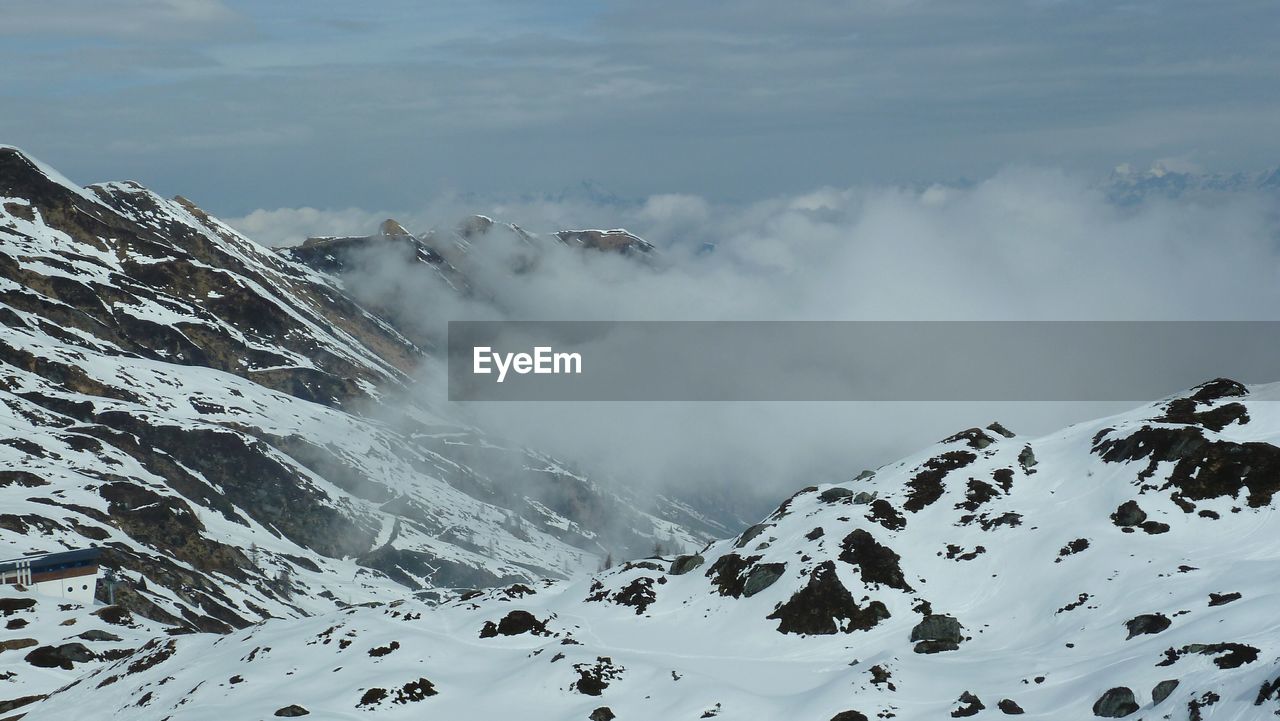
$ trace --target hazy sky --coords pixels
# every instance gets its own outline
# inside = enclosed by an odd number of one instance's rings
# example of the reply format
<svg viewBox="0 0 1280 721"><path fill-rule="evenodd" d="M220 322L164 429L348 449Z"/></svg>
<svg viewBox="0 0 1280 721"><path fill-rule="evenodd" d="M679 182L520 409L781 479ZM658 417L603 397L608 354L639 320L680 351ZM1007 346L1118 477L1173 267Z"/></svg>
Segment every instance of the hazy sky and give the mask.
<svg viewBox="0 0 1280 721"><path fill-rule="evenodd" d="M168 195L182 192L216 213L235 216L260 208L415 208L441 193L555 193L589 179L625 197L687 192L715 200L745 201L832 185L985 177L1010 164L1044 165L1102 174L1113 164L1169 158L1210 169L1256 169L1280 162L1280 42L1280 3L1270 0L1096 2L1091 0L600 1L471 0L467 3L190 0L6 0L0 25L0 141L25 148L82 182L133 177Z"/></svg>

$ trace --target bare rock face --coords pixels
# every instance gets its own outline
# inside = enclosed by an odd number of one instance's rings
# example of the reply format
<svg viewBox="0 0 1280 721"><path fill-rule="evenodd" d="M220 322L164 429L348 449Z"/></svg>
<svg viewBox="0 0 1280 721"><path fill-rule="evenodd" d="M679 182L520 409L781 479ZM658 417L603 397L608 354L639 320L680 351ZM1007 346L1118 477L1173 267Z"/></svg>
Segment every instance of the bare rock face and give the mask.
<svg viewBox="0 0 1280 721"><path fill-rule="evenodd" d="M1126 687L1116 687L1105 691L1093 705L1093 712L1095 716L1106 718L1123 718L1135 713L1139 708L1132 690Z"/></svg>
<svg viewBox="0 0 1280 721"><path fill-rule="evenodd" d="M947 615L929 614L911 630L910 640L917 643L913 650L917 653L926 654L957 650L964 639L962 626L956 618Z"/></svg>
<svg viewBox="0 0 1280 721"><path fill-rule="evenodd" d="M869 629L891 616L882 602L873 600L865 606L860 606L840 581L833 562L827 561L812 569L807 584L767 618L779 620L778 631L785 634L812 634L823 635Z"/></svg>

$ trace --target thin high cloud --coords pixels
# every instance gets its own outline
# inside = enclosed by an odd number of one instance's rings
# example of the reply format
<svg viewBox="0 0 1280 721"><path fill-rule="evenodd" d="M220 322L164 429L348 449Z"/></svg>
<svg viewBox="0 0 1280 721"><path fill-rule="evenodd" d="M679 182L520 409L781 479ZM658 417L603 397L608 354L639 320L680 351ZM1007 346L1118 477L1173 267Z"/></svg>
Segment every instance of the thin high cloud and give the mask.
<svg viewBox="0 0 1280 721"><path fill-rule="evenodd" d="M514 272L511 257L528 251L514 234L496 231L474 242L462 268L483 292L466 301L444 285L394 264L371 265L347 285L420 321L418 331L439 337L449 319L660 320L1026 319L1167 320L1276 319L1280 305L1280 225L1273 195L1245 192L1176 201L1159 198L1119 207L1085 179L1051 169L1009 168L970 186L824 188L741 206L683 194L658 195L633 204L530 200L480 203L446 196L407 218L410 229L446 228L467 212L482 212L536 231L583 227L626 227L658 244L663 261L654 269L617 256L580 252L544 242L536 272ZM840 480L862 468L877 466L962 428L1000 420L1018 432L1035 433L1122 409L1129 404L952 403L516 404L453 404L449 412L496 433L582 463L595 471L649 488L678 487L726 496L746 488L770 499L808 482ZM332 218L335 231L368 233L385 212L286 210L251 214L252 228L276 240L294 231L300 218L316 229ZM438 369L428 369L422 391L435 403L444 404Z"/></svg>
<svg viewBox="0 0 1280 721"><path fill-rule="evenodd" d="M0 91L9 112L0 115L0 139L26 148L87 182L127 175L166 192L197 198L218 215L237 215L262 207L420 207L424 199L452 190L489 196L546 192L591 178L629 197L671 192L745 201L797 193L813 185L984 177L1010 161L1102 172L1118 158L1145 164L1161 156L1179 156L1211 170L1273 164L1280 156L1273 129L1280 120L1280 48L1272 36L1280 7L1269 1L1104 3L997 0L763 3L745 2L468 3L466 7L404 2L392 15L374 16L346 2L223 5L211 0L133 0L104 9L79 1L23 2L6 8L4 30L20 29L0 50Z"/></svg>

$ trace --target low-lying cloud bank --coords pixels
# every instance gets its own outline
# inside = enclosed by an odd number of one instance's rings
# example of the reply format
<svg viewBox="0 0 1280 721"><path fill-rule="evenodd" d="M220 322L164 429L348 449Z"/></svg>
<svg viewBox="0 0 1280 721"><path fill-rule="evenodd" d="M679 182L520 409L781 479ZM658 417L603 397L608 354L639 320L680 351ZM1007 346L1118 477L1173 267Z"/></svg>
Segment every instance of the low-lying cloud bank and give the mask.
<svg viewBox="0 0 1280 721"><path fill-rule="evenodd" d="M443 283L384 263L348 280L355 292L396 299L402 312L422 319L425 332L439 334L448 319L642 320L732 319L749 320L1267 320L1280 315L1280 200L1265 192L1222 193L1175 200L1157 197L1122 206L1109 202L1103 190L1082 178L1047 169L1009 168L982 182L967 186L830 188L743 205L718 204L690 195L660 195L631 203L575 199L495 201L441 197L410 213L299 209L258 211L231 223L264 243L298 243L305 234L368 234L383 217L395 216L414 232L448 227L469 213L482 213L536 232L585 227L624 227L658 245L661 261L654 268L615 255L579 252L545 242L535 272L516 272L510 258L529 251L515 233L493 232L474 243L463 269L484 292L464 301ZM1038 403L756 403L716 404L454 404L459 416L519 441L551 451L632 483L702 489L722 499L744 488L769 498L811 482L838 480L962 428L999 419L1016 431L1036 433L1117 409L1128 404ZM441 394L439 383L423 382L424 392Z"/></svg>

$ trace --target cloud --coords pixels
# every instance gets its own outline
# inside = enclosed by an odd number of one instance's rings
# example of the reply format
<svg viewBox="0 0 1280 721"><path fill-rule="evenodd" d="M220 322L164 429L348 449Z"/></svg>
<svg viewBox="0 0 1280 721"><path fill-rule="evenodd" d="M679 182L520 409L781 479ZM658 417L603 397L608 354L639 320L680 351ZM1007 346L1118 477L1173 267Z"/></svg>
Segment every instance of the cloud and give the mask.
<svg viewBox="0 0 1280 721"><path fill-rule="evenodd" d="M243 19L220 0L126 0L107 3L93 0L11 0L5 4L5 22L0 25L0 35L20 35L43 34L55 36L118 37L157 39L157 35L175 33L188 36L233 26Z"/></svg>
<svg viewBox="0 0 1280 721"><path fill-rule="evenodd" d="M624 226L658 244L665 262L652 269L622 257L576 251L544 242L535 272L515 272L512 257L530 252L517 235L497 231L475 241L471 254L459 262L481 291L469 301L396 265L371 266L347 285L399 301L402 312L419 316L422 331L440 338L449 319L664 320L966 320L1184 320L1273 319L1279 314L1280 224L1272 197L1247 192L1183 201L1154 198L1131 206L1117 207L1085 179L1056 169L1009 167L980 182L962 186L825 188L741 205L681 194L658 195L630 204L601 204L579 199L483 201L447 196L427 205L411 227L451 226L441 220L477 210L542 233L562 228ZM806 483L841 480L861 468L879 465L961 429L999 419L1018 432L1043 433L1073 422L1126 409L1127 403L600 403L447 404L439 382L423 383L422 391L451 413L527 445L542 448L643 488L703 489L721 499L774 498ZM257 212L233 223L245 231L296 224L311 233L369 232L386 212L300 210Z"/></svg>

